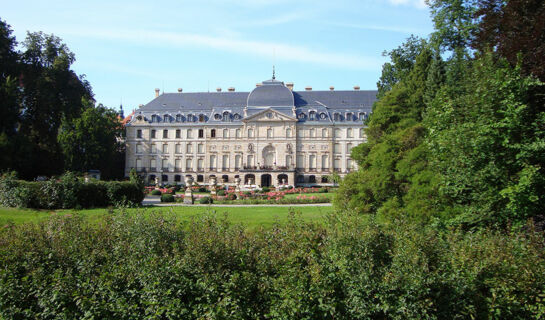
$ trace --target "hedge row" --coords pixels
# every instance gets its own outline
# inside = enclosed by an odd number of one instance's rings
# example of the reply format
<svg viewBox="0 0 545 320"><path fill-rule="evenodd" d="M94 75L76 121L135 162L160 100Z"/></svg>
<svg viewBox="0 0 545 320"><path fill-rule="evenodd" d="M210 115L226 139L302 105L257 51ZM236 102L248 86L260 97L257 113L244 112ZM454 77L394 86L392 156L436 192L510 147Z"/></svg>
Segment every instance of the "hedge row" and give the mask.
<svg viewBox="0 0 545 320"><path fill-rule="evenodd" d="M85 183L72 174L69 173L62 176L58 179L52 179L45 181L39 181L31 182L27 181L15 180L13 176L8 174L3 175L0 179L0 205L8 207L17 207L41 209L80 208L105 207L108 206L136 206L140 204L145 196L140 186L132 182L125 182L109 181L111 182L97 181L89 182Z"/></svg>
<svg viewBox="0 0 545 320"><path fill-rule="evenodd" d="M545 319L545 254L542 235L492 232L486 231L472 233L435 229L402 222L386 226L351 217L338 217L323 225L304 224L294 217L288 224L253 233L203 215L189 225L181 225L175 215L155 215L151 213L119 214L115 213L94 224L77 216L61 217L42 223L0 228L0 318L7 319L389 319Z"/></svg>

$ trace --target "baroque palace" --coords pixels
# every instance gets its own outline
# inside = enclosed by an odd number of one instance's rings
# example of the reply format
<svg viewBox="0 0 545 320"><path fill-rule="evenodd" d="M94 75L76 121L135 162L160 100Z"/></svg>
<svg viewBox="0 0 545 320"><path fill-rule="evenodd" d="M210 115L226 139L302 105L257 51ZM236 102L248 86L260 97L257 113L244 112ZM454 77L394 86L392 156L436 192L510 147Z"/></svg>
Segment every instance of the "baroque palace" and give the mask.
<svg viewBox="0 0 545 320"><path fill-rule="evenodd" d="M348 91L338 91L332 87L326 91L313 91L311 87L306 87L304 91L293 91L293 83L286 83L276 80L273 72L273 78L258 84L251 92L236 92L233 87L224 92L219 88L214 92L183 92L158 94L160 89L156 89L155 99L138 109L126 125L126 176L132 168L145 175L150 183L181 184L189 174L198 184L206 184L214 177L223 184L234 184L236 178L240 178L243 185L269 186L292 185L304 186L329 184L327 176L335 172L342 176L354 169L356 165L350 157L351 148L366 140L363 128L365 119L370 115L377 91L363 91L357 86Z"/></svg>

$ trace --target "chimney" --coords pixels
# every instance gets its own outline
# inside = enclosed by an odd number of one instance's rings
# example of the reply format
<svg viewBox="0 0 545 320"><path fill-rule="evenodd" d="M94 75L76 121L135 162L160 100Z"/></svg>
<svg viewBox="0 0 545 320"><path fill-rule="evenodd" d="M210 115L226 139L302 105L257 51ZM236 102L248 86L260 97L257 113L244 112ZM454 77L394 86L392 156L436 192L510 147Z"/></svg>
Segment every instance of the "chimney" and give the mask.
<svg viewBox="0 0 545 320"><path fill-rule="evenodd" d="M157 88L155 90L155 97L158 97L160 92L160 90L161 89Z"/></svg>
<svg viewBox="0 0 545 320"><path fill-rule="evenodd" d="M235 88L233 87L229 87L228 90L230 92L234 92L235 90Z"/></svg>
<svg viewBox="0 0 545 320"><path fill-rule="evenodd" d="M359 91L360 90L360 86L356 85L353 87L355 91Z"/></svg>
<svg viewBox="0 0 545 320"><path fill-rule="evenodd" d="M221 87L217 87L216 90L217 92L221 92L222 91Z"/></svg>
<svg viewBox="0 0 545 320"><path fill-rule="evenodd" d="M294 83L292 82L288 82L287 84L286 82L286 87L287 87L292 91L293 91Z"/></svg>
<svg viewBox="0 0 545 320"><path fill-rule="evenodd" d="M331 86L329 87L330 91L334 91L334 86Z"/></svg>
<svg viewBox="0 0 545 320"><path fill-rule="evenodd" d="M304 88L306 89L304 90L308 91L312 91L312 87L310 86L308 86Z"/></svg>
<svg viewBox="0 0 545 320"><path fill-rule="evenodd" d="M262 86L262 83L256 83L256 87L258 87Z"/></svg>
<svg viewBox="0 0 545 320"><path fill-rule="evenodd" d="M178 93L182 93L183 89L182 88L178 88Z"/></svg>

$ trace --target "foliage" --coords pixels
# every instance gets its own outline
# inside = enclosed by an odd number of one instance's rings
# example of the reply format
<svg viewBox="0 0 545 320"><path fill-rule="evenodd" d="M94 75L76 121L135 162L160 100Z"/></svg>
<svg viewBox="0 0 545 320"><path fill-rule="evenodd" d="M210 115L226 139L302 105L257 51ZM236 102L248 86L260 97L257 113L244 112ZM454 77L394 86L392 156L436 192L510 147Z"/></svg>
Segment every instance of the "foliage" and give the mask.
<svg viewBox="0 0 545 320"><path fill-rule="evenodd" d="M206 196L199 199L199 201L200 204L212 204L214 202L212 198L213 197Z"/></svg>
<svg viewBox="0 0 545 320"><path fill-rule="evenodd" d="M176 201L173 195L171 194L163 194L160 199L161 202L174 202Z"/></svg>
<svg viewBox="0 0 545 320"><path fill-rule="evenodd" d="M76 176L72 173L68 172L58 179L52 178L48 180L32 182L16 180L14 173L9 173L3 174L0 178L0 205L10 207L16 207L46 209L104 207L109 205L116 206L139 206L144 197L143 191L136 185L130 182L104 182L100 181L84 183Z"/></svg>
<svg viewBox="0 0 545 320"><path fill-rule="evenodd" d="M288 225L250 232L204 215L191 223L180 225L173 215L144 215L119 213L105 216L105 220L93 225L78 216L54 218L42 223L3 227L0 234L0 317L8 319L26 318L41 319L59 318L172 319L228 318L233 319L449 319L469 318L539 319L545 316L542 300L545 293L545 258L542 242L534 234L498 233L487 231L468 233L452 230L440 231L405 221L384 225L349 216L341 216L326 226L302 223L297 216L292 216Z"/></svg>
<svg viewBox="0 0 545 320"><path fill-rule="evenodd" d="M159 190L152 190L151 193L151 195L158 196L162 195L162 192Z"/></svg>
<svg viewBox="0 0 545 320"><path fill-rule="evenodd" d="M225 190L221 189L217 191L217 195L220 196L225 196L226 192L225 194Z"/></svg>

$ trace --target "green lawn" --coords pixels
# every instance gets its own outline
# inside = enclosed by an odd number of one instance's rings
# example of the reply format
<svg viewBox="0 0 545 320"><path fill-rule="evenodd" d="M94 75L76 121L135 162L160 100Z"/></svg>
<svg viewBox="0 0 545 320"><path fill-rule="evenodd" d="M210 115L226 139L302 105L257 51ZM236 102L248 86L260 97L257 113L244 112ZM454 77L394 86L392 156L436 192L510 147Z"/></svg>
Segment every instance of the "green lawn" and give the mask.
<svg viewBox="0 0 545 320"><path fill-rule="evenodd" d="M325 198L324 197L332 201L333 197L334 197L334 193L296 193L294 194L287 194L286 193L285 198L289 199L291 198L295 198L298 196L303 196L303 195L307 197L314 196L321 198Z"/></svg>
<svg viewBox="0 0 545 320"><path fill-rule="evenodd" d="M236 224L243 224L251 230L260 226L269 227L276 222L283 223L287 221L290 210L298 213L300 218L306 221L311 221L318 222L323 220L326 214L333 211L332 207L309 206L292 208L286 207L149 207L133 209L128 209L129 212L135 212L138 210L148 213L153 212L171 212L177 215L181 221L188 221L193 217L207 213L217 215L221 217L226 214L229 221ZM108 209L88 209L76 211L74 210L57 210L53 211L39 210L19 209L0 207L0 226L10 223L19 224L27 222L38 222L56 214L79 214L91 220L99 220L103 215L108 214Z"/></svg>

